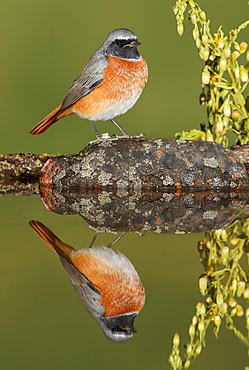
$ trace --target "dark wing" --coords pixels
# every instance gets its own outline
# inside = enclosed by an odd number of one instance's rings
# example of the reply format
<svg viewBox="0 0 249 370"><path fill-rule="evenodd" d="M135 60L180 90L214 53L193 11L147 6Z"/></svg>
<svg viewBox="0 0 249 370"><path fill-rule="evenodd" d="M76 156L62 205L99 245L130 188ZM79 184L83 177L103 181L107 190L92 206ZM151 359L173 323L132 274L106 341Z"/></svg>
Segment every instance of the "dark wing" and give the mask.
<svg viewBox="0 0 249 370"><path fill-rule="evenodd" d="M97 86L103 81L103 73L108 64L107 58L103 57L98 59L90 58L90 59L78 77L76 78L62 103L60 110L61 112L68 108L74 104L83 97L87 95Z"/></svg>
<svg viewBox="0 0 249 370"><path fill-rule="evenodd" d="M96 289L85 275L78 271L76 267L65 257L63 255L59 254L60 259L69 277L72 284L78 293L84 304L87 309L92 316L99 321L100 317L105 313L105 309L103 307L100 302L100 292Z"/></svg>

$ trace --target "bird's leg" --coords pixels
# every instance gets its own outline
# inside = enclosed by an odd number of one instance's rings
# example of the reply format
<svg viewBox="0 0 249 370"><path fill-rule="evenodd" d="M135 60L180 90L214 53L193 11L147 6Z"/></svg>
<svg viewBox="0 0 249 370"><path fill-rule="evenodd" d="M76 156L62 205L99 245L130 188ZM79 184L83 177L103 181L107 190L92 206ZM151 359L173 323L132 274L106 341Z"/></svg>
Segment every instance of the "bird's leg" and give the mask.
<svg viewBox="0 0 249 370"><path fill-rule="evenodd" d="M91 124L96 136L97 140L102 140L100 136L94 123L94 121L90 120Z"/></svg>
<svg viewBox="0 0 249 370"><path fill-rule="evenodd" d="M114 241L110 243L107 247L110 248L118 241L127 233L125 232L123 232L119 234L115 240L114 238ZM92 248L95 241L96 241L97 237L100 233L101 232L96 231L88 247L88 248Z"/></svg>
<svg viewBox="0 0 249 370"><path fill-rule="evenodd" d="M96 239L99 234L99 233L100 232L96 231L88 247L88 248L92 248L94 243Z"/></svg>
<svg viewBox="0 0 249 370"><path fill-rule="evenodd" d="M130 135L125 132L113 119L110 119L113 124L122 132L123 136L128 137L130 137Z"/></svg>
<svg viewBox="0 0 249 370"><path fill-rule="evenodd" d="M114 244L120 240L120 239L127 233L123 232L122 233L121 232L115 240L114 238L114 241L110 243L107 247L110 248L112 248Z"/></svg>
<svg viewBox="0 0 249 370"><path fill-rule="evenodd" d="M133 136L126 133L113 119L110 119L115 126L122 132L123 136L120 136L116 135L117 138L127 137L128 138L143 138L146 136L142 133L139 135Z"/></svg>

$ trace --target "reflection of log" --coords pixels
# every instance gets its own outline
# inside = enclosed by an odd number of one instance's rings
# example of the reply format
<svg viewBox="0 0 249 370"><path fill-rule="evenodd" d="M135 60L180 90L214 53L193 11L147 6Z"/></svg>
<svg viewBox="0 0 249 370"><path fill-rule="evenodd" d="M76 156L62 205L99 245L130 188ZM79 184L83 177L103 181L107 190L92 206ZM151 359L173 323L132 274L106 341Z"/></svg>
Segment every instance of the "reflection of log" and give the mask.
<svg viewBox="0 0 249 370"><path fill-rule="evenodd" d="M0 155L0 195L13 195L29 195L38 192L37 182L38 183L42 167L49 157L46 155L39 156L34 154L21 153L17 154Z"/></svg>
<svg viewBox="0 0 249 370"><path fill-rule="evenodd" d="M0 156L0 178L12 178L19 179L19 181L27 182L28 177L32 178L36 178L36 182L39 175L42 167L49 157L47 155L39 156L34 154L22 153L19 154L10 154L6 155L2 154Z"/></svg>
<svg viewBox="0 0 249 370"><path fill-rule="evenodd" d="M242 163L249 164L249 145L235 146L230 149L213 142L155 139L115 139L101 142L97 141L91 143L78 155L56 156L25 154L0 155L0 180L8 190L13 186L37 182L39 178L42 186L52 185L62 187L79 187L86 186L92 188L100 188L115 187L124 188L131 187L135 189L149 188L196 189L206 189L223 188L234 189L243 188L248 185L248 179L245 167Z"/></svg>
<svg viewBox="0 0 249 370"><path fill-rule="evenodd" d="M142 233L146 232L169 233L187 233L202 232L220 229L231 223L236 218L239 216L241 210L245 209L248 199L248 193L240 190L225 192L216 191L195 192L186 192L178 190L174 192L147 191L142 193L117 190L110 191L82 189L80 192L67 189L60 191L54 187L41 187L41 197L47 209L58 214L68 215L79 214L87 222L89 226L99 231L112 232L135 232ZM225 208L230 212L223 212Z"/></svg>

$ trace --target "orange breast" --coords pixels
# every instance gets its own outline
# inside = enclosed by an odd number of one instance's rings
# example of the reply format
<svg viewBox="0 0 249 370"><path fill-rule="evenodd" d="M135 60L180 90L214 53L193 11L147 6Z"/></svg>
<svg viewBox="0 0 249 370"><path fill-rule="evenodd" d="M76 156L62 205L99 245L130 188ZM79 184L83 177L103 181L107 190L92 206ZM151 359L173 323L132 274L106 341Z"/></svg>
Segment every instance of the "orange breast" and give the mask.
<svg viewBox="0 0 249 370"><path fill-rule="evenodd" d="M134 104L140 95L147 81L148 73L147 65L143 57L140 61L133 61L123 60L119 58L111 57L107 57L108 61L108 65L105 70L103 82L95 88L92 92L75 103L72 110L83 118L87 118L91 120L107 120L125 112ZM113 114L113 106L116 106L117 114Z"/></svg>
<svg viewBox="0 0 249 370"><path fill-rule="evenodd" d="M124 314L130 312L141 311L145 300L145 293L141 281L138 276L131 276L127 274L120 268L112 268L104 263L97 257L92 254L90 255L78 252L70 254L70 259L80 272L82 272L101 293L101 303L106 311L104 316L110 317Z"/></svg>

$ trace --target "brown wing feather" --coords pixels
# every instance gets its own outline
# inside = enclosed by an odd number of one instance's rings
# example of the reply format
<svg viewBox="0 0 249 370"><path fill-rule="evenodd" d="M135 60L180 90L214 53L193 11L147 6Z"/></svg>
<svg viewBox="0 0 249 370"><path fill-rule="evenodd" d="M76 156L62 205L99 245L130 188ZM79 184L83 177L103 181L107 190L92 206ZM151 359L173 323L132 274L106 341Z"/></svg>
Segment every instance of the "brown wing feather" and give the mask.
<svg viewBox="0 0 249 370"><path fill-rule="evenodd" d="M104 57L104 58L94 60L90 59L83 69L79 75L75 80L71 86L61 106L61 111L66 109L70 107L82 98L92 92L96 86L98 86L103 80L103 72L105 68L106 68L108 64L108 60Z"/></svg>
<svg viewBox="0 0 249 370"><path fill-rule="evenodd" d="M105 310L101 304L100 299L100 292L93 285L87 277L81 272L80 272L72 262L69 255L73 251L75 251L75 249L69 245L63 242L49 229L45 225L38 221L33 220L29 222L30 226L34 229L41 238L53 251L59 255L62 264L65 269L72 284L78 293L84 304L86 308L93 317L97 319L105 313Z"/></svg>
<svg viewBox="0 0 249 370"><path fill-rule="evenodd" d="M108 60L104 57L96 59L92 58L91 57L79 75L75 80L71 86L66 96L61 104L47 116L42 120L29 132L33 135L38 135L42 133L47 130L50 126L58 120L73 113L70 108L78 101L85 96L92 92L103 80L103 72L108 64Z"/></svg>
<svg viewBox="0 0 249 370"><path fill-rule="evenodd" d="M30 134L34 135L38 135L42 133L48 129L51 125L61 118L74 113L72 111L68 109L61 112L61 104L56 108L47 116L42 120L31 130Z"/></svg>
<svg viewBox="0 0 249 370"><path fill-rule="evenodd" d="M75 249L69 245L63 242L49 229L43 224L39 221L31 220L29 223L31 227L35 230L42 240L56 253L60 255L60 254L66 257L73 251L75 251Z"/></svg>

